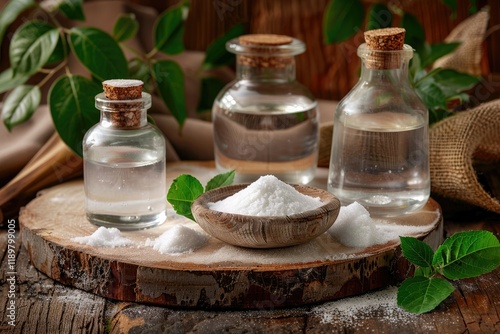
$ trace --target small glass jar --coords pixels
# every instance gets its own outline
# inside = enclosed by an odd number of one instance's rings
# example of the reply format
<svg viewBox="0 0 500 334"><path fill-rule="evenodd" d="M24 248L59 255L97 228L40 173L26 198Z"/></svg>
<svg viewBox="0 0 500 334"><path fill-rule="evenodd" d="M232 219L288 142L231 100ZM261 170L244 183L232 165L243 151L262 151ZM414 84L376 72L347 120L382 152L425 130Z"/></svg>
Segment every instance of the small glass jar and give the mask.
<svg viewBox="0 0 500 334"><path fill-rule="evenodd" d="M344 206L355 201L365 206L372 216L397 216L417 210L425 205L430 195L430 182L428 152L428 110L412 88L408 76L408 64L413 55L413 49L408 45L404 45L402 50L385 51L369 49L365 43L358 47L358 55L362 61L361 77L356 85L339 103L335 114L331 157L328 181L328 190L339 198Z"/></svg>
<svg viewBox="0 0 500 334"><path fill-rule="evenodd" d="M214 102L212 116L214 135L215 162L218 172L236 170L235 182L252 182L263 175L272 174L284 182L302 184L306 184L314 178L317 164L319 132L319 117L316 100L307 88L295 80L295 61L294 56L304 52L306 46L301 41L287 36L277 35L246 35L229 41L226 45L227 50L237 55L236 78L221 91Z"/></svg>
<svg viewBox="0 0 500 334"><path fill-rule="evenodd" d="M114 227L125 230L138 229L155 226L164 222L166 218L166 185L165 140L161 131L147 121L147 110L151 105L151 95L142 92L142 98L131 100L112 100L107 98L103 92L95 97L95 107L101 111L101 120L86 133L83 142L84 180L86 199L86 215L88 220L94 224L107 227Z"/></svg>

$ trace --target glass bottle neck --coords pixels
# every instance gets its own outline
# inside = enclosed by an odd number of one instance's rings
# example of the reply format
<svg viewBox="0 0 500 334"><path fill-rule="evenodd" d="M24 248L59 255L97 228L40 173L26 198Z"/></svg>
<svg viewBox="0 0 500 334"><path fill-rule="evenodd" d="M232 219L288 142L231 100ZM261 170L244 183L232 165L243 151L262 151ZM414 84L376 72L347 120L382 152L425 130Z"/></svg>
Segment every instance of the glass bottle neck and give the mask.
<svg viewBox="0 0 500 334"><path fill-rule="evenodd" d="M147 111L151 106L151 95L147 93L143 92L141 98L130 100L113 100L106 97L104 93L98 94L95 98L95 106L100 112L100 125L107 128L124 129L136 129L147 125Z"/></svg>
<svg viewBox="0 0 500 334"><path fill-rule="evenodd" d="M242 80L278 81L291 81L295 80L296 74L295 65L295 61L293 57L251 57L241 55L237 55L237 69L236 73L237 79ZM256 61L250 63L246 60L250 58L255 58Z"/></svg>
<svg viewBox="0 0 500 334"><path fill-rule="evenodd" d="M408 62L403 60L402 59L398 65L391 68L381 68L370 66L370 61L366 59L362 59L361 73L360 78L363 81L385 81L396 84L404 85L409 84L408 69Z"/></svg>
<svg viewBox="0 0 500 334"><path fill-rule="evenodd" d="M143 127L147 124L147 109L137 109L135 110L129 110L111 111L101 110L101 115L100 122L101 126L108 128L121 129L127 130L128 129L135 129Z"/></svg>
<svg viewBox="0 0 500 334"><path fill-rule="evenodd" d="M405 44L401 50L392 50L388 51L384 50L373 50L368 48L366 44L363 44L358 47L357 53L362 62L361 71L361 81L371 81L376 80L389 82L398 85L409 85L408 69L408 65L413 55L413 50L410 46Z"/></svg>

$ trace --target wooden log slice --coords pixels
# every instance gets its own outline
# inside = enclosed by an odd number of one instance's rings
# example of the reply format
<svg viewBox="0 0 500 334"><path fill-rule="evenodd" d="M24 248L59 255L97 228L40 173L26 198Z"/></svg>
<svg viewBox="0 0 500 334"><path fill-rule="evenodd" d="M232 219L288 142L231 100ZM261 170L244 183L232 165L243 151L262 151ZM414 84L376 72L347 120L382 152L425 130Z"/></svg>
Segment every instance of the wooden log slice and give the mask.
<svg viewBox="0 0 500 334"><path fill-rule="evenodd" d="M292 247L275 249L249 249L230 246L210 236L205 245L191 253L176 255L162 254L146 245L146 241L157 237L176 224L182 224L195 230L204 231L194 223L169 211L167 222L160 226L144 230L122 232L123 236L133 241L135 245L124 247L94 247L71 241L73 237L91 235L97 228L86 220L84 213L84 197L83 182L79 180L59 185L45 190L22 210L20 216L22 243L27 250L33 265L39 270L57 281L107 298L173 307L212 309L264 309L312 304L360 294L395 284L408 276L412 269L408 262L402 256L398 240L366 248L355 248L344 246L327 232L308 243ZM420 212L393 220L388 223L418 226L419 231L413 235L427 242L435 249L442 240L443 222L439 205L431 199ZM202 178L216 173L211 169L203 168L186 171L199 172ZM179 175L179 169L174 169L175 174Z"/></svg>

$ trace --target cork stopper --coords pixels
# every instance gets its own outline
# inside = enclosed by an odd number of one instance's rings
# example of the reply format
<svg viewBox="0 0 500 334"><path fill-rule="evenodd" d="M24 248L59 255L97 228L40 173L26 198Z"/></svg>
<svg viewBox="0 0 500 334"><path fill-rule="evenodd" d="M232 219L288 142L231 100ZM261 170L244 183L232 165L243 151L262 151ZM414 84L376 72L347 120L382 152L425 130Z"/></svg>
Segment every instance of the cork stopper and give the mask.
<svg viewBox="0 0 500 334"><path fill-rule="evenodd" d="M378 29L366 31L364 35L366 43L369 49L374 50L390 51L395 50L402 50L404 45L405 33L406 32L404 28L385 28L381 29Z"/></svg>
<svg viewBox="0 0 500 334"><path fill-rule="evenodd" d="M240 36L239 40L242 45L270 46L275 46L284 45L292 43L293 39L290 37L285 35L267 34L252 34L250 35L246 35Z"/></svg>
<svg viewBox="0 0 500 334"><path fill-rule="evenodd" d="M141 126L141 118L143 102L139 101L136 101L142 98L142 94L143 82L139 80L117 79L102 81L105 98L114 101L118 101L120 102L108 103L108 119L113 126L119 128L136 128Z"/></svg>
<svg viewBox="0 0 500 334"><path fill-rule="evenodd" d="M248 53L239 55L238 60L238 64L254 67L263 68L282 68L294 63L293 57L289 55L281 55L283 48L290 45L294 42L293 38L285 35L267 34L252 34L248 35L239 36L239 45L248 47Z"/></svg>
<svg viewBox="0 0 500 334"><path fill-rule="evenodd" d="M107 80L102 83L104 92L107 98L113 100L130 100L137 99L141 98L142 94L143 82L139 80L119 79L114 79L112 80Z"/></svg>
<svg viewBox="0 0 500 334"><path fill-rule="evenodd" d="M405 32L406 32L404 28L392 27L394 28L387 28L371 30L365 32L364 35L367 49L374 51L370 53L366 60L367 67L377 69L386 69L397 68L400 66L401 56L398 52L389 52L392 51L398 51L403 50L404 46Z"/></svg>

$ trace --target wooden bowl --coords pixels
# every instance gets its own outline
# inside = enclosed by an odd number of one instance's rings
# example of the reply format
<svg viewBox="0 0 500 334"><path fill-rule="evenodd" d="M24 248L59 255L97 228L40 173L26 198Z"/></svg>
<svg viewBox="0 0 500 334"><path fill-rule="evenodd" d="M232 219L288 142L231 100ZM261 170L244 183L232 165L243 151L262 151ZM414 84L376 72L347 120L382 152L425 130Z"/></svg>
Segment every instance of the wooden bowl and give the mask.
<svg viewBox="0 0 500 334"><path fill-rule="evenodd" d="M208 203L222 200L247 187L249 184L236 184L211 190L198 197L192 204L192 212L196 221L207 233L220 240L232 245L253 248L275 248L295 245L307 242L319 236L332 226L338 215L340 208L340 202L333 194L321 189L306 186L292 185L295 189L303 194L319 198L324 204L316 209L287 216L252 216L228 213L208 209Z"/></svg>

